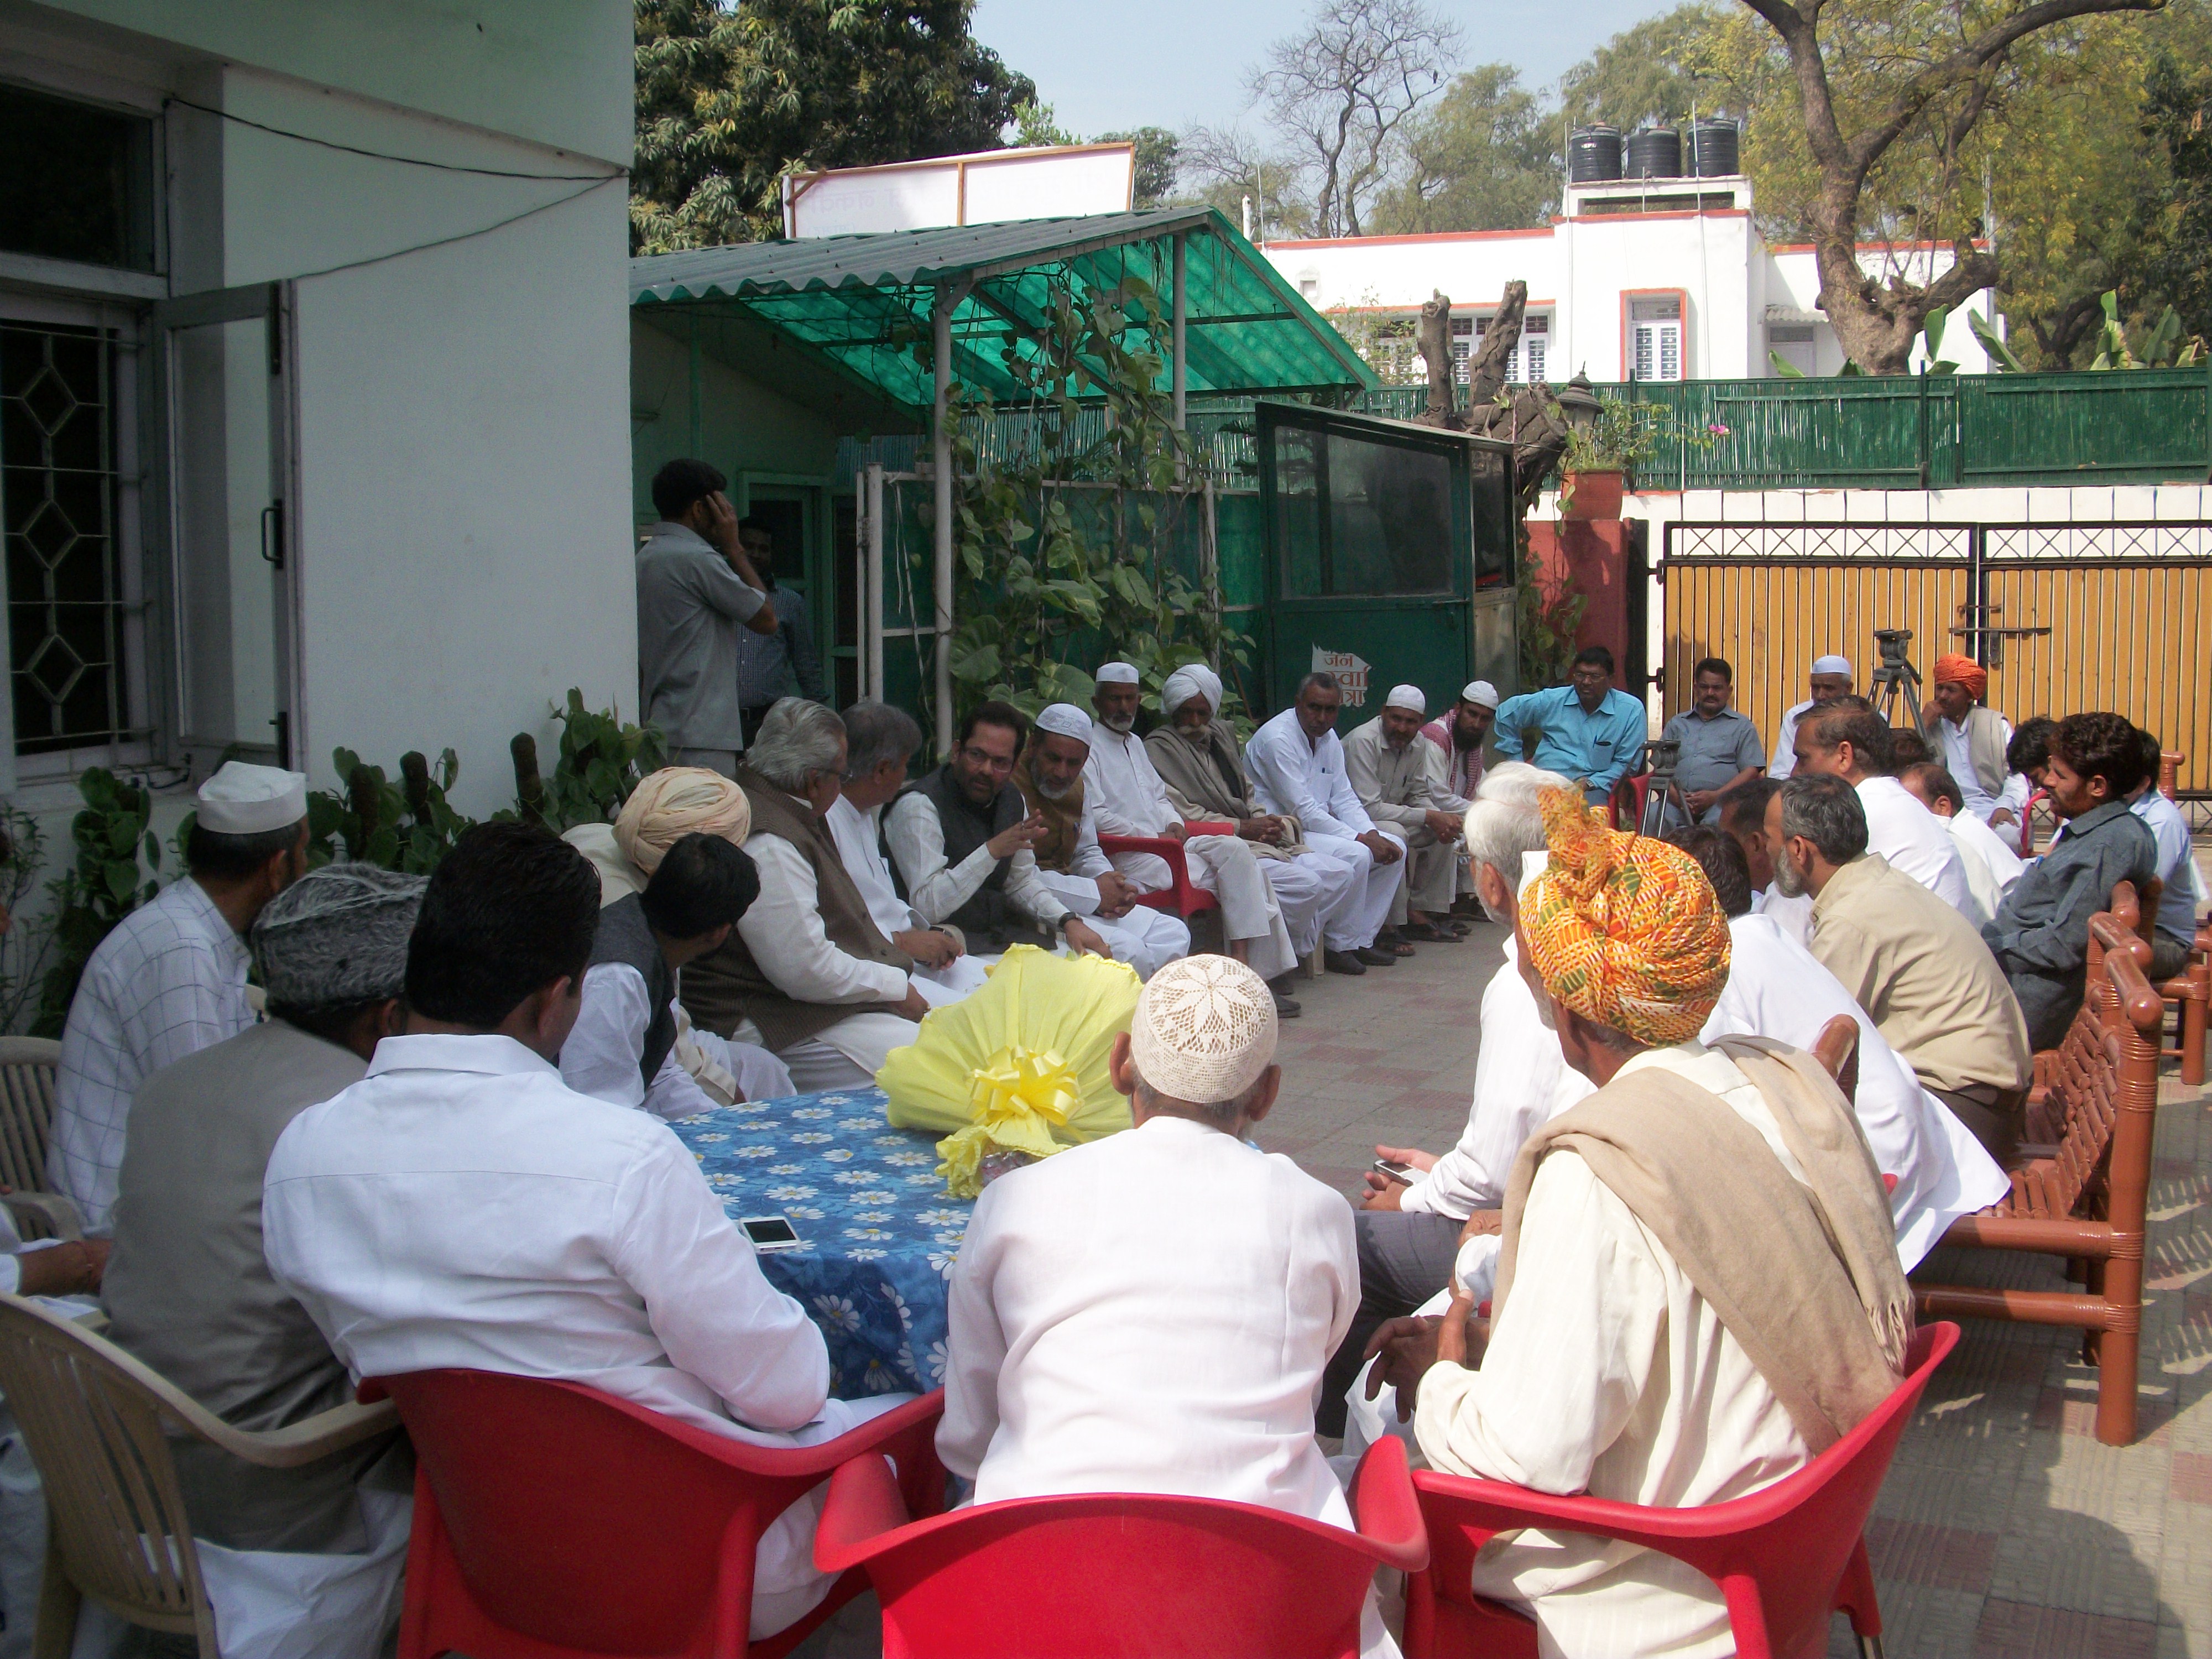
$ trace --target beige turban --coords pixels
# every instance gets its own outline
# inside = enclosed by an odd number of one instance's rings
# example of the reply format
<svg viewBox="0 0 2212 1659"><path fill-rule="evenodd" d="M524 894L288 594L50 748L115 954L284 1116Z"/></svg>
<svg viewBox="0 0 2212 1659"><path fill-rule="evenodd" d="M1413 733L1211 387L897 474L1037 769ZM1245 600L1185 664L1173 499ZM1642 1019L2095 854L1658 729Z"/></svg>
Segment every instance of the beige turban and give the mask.
<svg viewBox="0 0 2212 1659"><path fill-rule="evenodd" d="M641 781L625 805L614 826L614 837L623 855L648 875L656 870L664 854L679 838L694 832L718 836L742 847L750 830L750 804L738 784L711 769L676 766L654 772Z"/></svg>

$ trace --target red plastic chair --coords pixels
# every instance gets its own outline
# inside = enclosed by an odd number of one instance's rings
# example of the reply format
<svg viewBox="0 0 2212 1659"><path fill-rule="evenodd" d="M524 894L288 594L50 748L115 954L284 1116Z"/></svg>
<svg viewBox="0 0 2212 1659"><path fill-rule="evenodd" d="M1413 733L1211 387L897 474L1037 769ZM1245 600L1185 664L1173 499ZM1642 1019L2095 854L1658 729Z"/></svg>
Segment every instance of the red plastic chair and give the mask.
<svg viewBox="0 0 2212 1659"><path fill-rule="evenodd" d="M1170 866L1173 883L1170 887L1140 896L1137 902L1142 906L1175 914L1184 919L1218 908L1216 896L1195 885L1189 878L1186 853L1182 842L1173 838L1126 836L1102 832L1098 837L1100 849L1109 856L1118 853L1146 853L1162 858ZM1193 822L1188 825L1188 834L1233 836L1237 832L1236 824Z"/></svg>
<svg viewBox="0 0 2212 1659"><path fill-rule="evenodd" d="M975 1659L986 1655L1046 1659L1218 1659L1225 1654L1277 1659L1356 1659L1364 1600L1377 1565L1414 1571L1428 1560L1428 1545L1400 1442L1393 1436L1371 1449L1358 1469L1352 1496L1358 1532L1249 1504L1176 1496L1110 1494L1059 1496L988 1504L909 1524L896 1487L879 1459L865 1459L838 1469L817 1533L816 1563L825 1571L866 1570L882 1603L884 1659Z"/></svg>
<svg viewBox="0 0 2212 1659"><path fill-rule="evenodd" d="M663 1659L777 1659L865 1588L861 1574L846 1574L819 1607L789 1629L748 1645L758 1538L782 1511L842 1464L864 1460L892 1478L879 1453L896 1458L906 1500L929 1511L941 1507L945 1480L933 1446L942 1390L899 1407L835 1440L803 1449L769 1449L732 1439L576 1383L464 1370L433 1370L364 1382L364 1395L388 1395L398 1405L419 1460L398 1650L400 1659L428 1659L453 1650L480 1659L591 1659L633 1655Z"/></svg>
<svg viewBox="0 0 2212 1659"><path fill-rule="evenodd" d="M1557 1497L1504 1484L1420 1472L1413 1476L1434 1545L1431 1565L1409 1580L1404 1650L1409 1659L1514 1659L1537 1654L1536 1626L1525 1614L1473 1595L1470 1579L1474 1553L1495 1534L1530 1526L1621 1540L1655 1548L1687 1563L1718 1583L1725 1596L1740 1659L1802 1659L1826 1653L1832 1613L1846 1611L1863 1652L1879 1653L1880 1613L1862 1531L1902 1433L1932 1373L1958 1342L1959 1327L1947 1322L1921 1327L1908 1352L1908 1376L1884 1404L1838 1443L1781 1481L1735 1500L1693 1508L1657 1509L1581 1497Z"/></svg>

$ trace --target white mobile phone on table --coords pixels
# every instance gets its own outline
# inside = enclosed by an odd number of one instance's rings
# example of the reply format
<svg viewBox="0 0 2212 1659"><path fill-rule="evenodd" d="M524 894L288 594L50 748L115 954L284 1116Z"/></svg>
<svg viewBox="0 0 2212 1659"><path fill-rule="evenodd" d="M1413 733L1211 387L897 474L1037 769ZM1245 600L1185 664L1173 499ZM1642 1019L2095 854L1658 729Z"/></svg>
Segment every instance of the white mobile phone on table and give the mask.
<svg viewBox="0 0 2212 1659"><path fill-rule="evenodd" d="M805 1243L787 1218L781 1215L770 1215L741 1218L738 1224L760 1254L804 1249Z"/></svg>

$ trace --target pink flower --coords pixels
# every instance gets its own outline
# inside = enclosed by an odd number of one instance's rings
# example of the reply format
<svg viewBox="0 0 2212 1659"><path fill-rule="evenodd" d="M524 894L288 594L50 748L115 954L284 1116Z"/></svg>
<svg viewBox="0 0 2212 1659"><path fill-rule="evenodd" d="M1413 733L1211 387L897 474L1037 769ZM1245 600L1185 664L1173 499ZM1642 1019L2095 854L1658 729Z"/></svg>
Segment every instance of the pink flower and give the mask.
<svg viewBox="0 0 2212 1659"><path fill-rule="evenodd" d="M1729 435L1730 428L1717 421L1710 423L1708 428L1709 434L1716 437Z"/></svg>

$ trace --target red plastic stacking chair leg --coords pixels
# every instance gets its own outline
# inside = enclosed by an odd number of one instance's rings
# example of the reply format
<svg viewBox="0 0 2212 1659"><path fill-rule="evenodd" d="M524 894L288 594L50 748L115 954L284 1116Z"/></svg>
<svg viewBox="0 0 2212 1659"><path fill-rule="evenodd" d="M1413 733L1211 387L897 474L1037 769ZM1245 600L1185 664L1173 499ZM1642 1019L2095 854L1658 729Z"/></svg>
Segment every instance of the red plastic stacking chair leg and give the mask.
<svg viewBox="0 0 2212 1659"><path fill-rule="evenodd" d="M1863 1535L1851 1557L1836 1594L1837 1609L1847 1614L1863 1659L1882 1659L1881 1626L1877 1594Z"/></svg>

